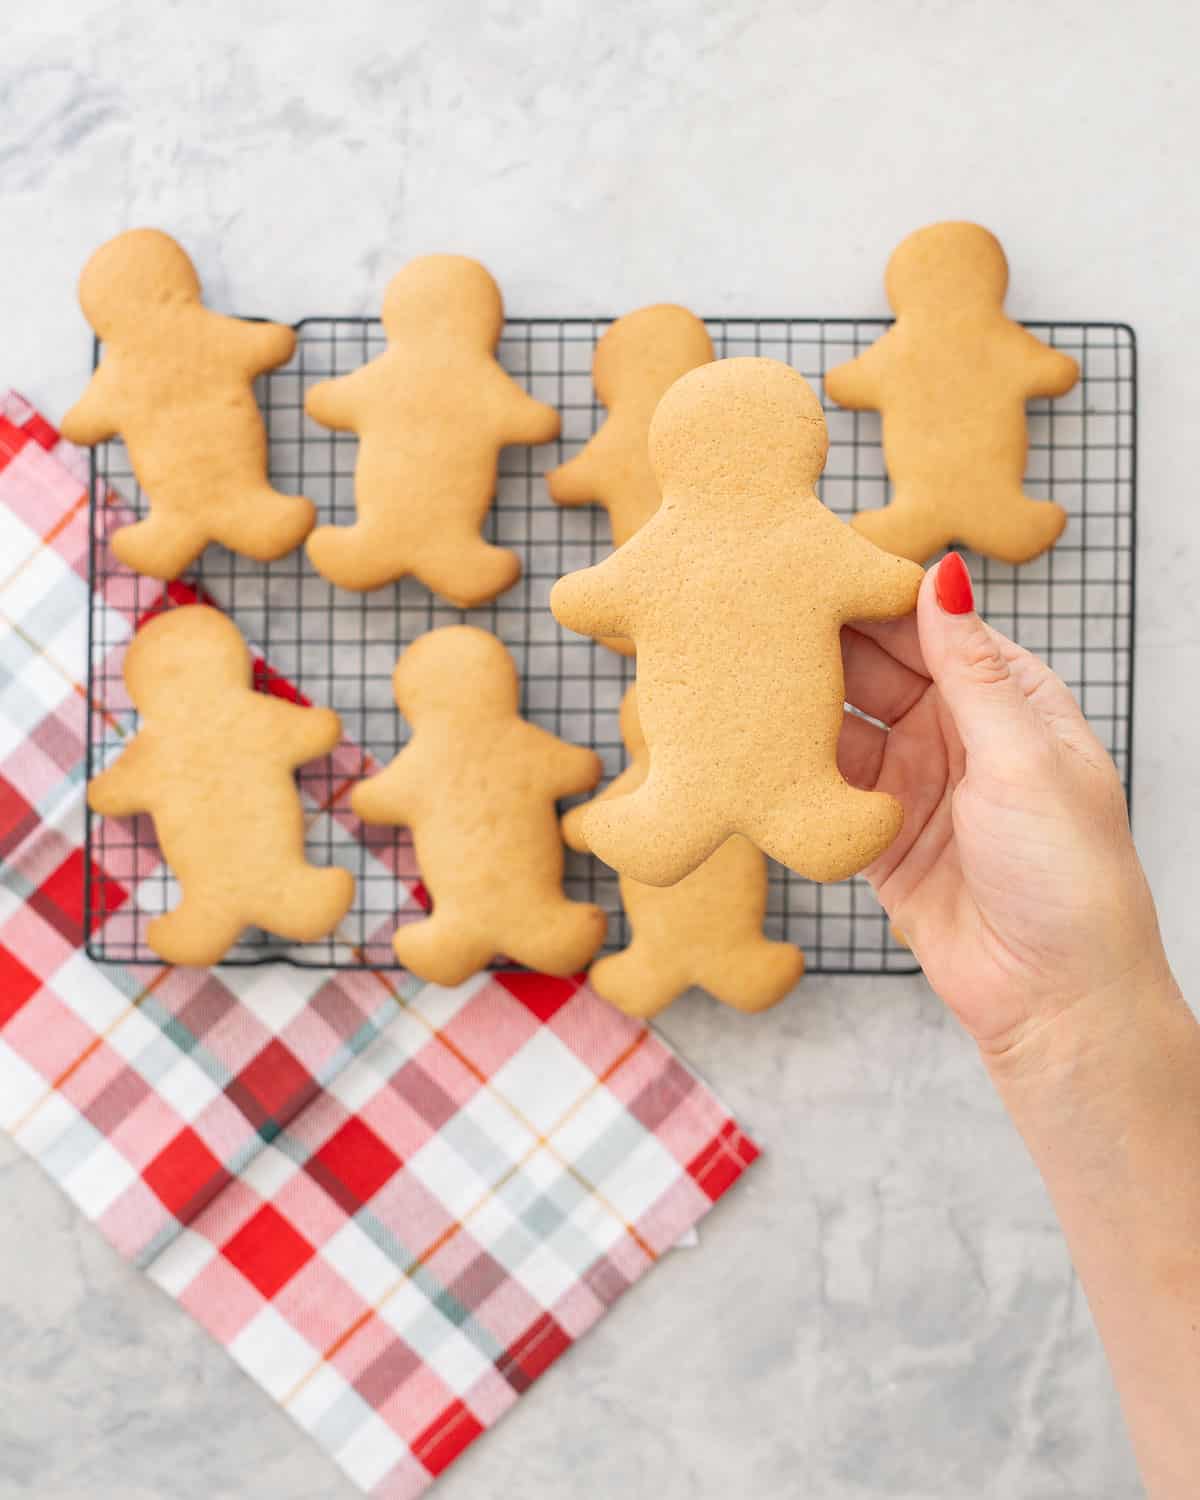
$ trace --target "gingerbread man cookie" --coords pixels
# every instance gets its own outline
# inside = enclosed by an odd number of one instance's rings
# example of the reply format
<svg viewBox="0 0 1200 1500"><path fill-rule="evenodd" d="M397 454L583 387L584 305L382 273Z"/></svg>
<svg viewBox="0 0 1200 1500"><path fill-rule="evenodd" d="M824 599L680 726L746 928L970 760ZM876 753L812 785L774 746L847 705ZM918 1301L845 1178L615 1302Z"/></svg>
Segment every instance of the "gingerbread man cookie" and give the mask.
<svg viewBox="0 0 1200 1500"><path fill-rule="evenodd" d="M901 805L888 795L850 788L835 764L844 700L839 628L848 621L896 618L914 609L922 569L879 550L826 510L813 491L829 446L820 404L802 376L785 364L762 358L735 358L700 367L676 382L658 406L650 431L651 459L664 496L660 509L633 538L599 565L558 580L549 603L560 623L583 634L629 637L638 651L638 708L651 760L647 779L632 795L592 803L581 817L584 841L601 860L640 883L666 887L684 878L738 831L795 872L820 881L842 879L869 864L894 838L902 822Z"/></svg>
<svg viewBox="0 0 1200 1500"><path fill-rule="evenodd" d="M782 999L804 972L804 957L793 944L766 940L761 930L767 902L767 873L765 857L742 835L734 834L690 874L671 887L658 889L621 876L620 893L633 933L629 948L594 962L588 977L595 991L630 1016L652 1017L695 984L702 987L724 1004L748 1012L763 1010ZM636 686L629 687L621 704L620 725L631 763L594 801L629 795L643 785L649 770L649 756L636 711ZM572 808L561 821L565 842L573 849L586 850L582 829L585 804Z"/></svg>
<svg viewBox="0 0 1200 1500"><path fill-rule="evenodd" d="M63 419L61 433L72 442L91 445L121 434L149 510L147 518L117 530L111 542L115 555L131 569L161 579L175 579L212 540L258 561L273 560L296 548L312 528L316 511L309 500L276 492L267 479L267 434L251 387L254 377L289 360L296 340L291 328L218 315L203 306L197 272L183 249L164 232L140 228L116 236L93 254L82 271L78 292L84 313L105 348L85 394Z"/></svg>
<svg viewBox="0 0 1200 1500"><path fill-rule="evenodd" d="M252 690L252 661L240 633L227 616L204 604L170 609L140 628L129 645L124 664L125 680L142 725L115 762L88 783L91 809L107 817L150 813L165 860L179 882L183 897L175 909L150 921L146 941L166 962L207 966L219 960L247 925L259 926L292 941L315 941L331 932L349 909L355 882L346 869L313 867L305 858L303 809L293 774L296 767L331 751L341 738L340 718L329 708L305 708Z"/></svg>
<svg viewBox="0 0 1200 1500"><path fill-rule="evenodd" d="M1064 395L1079 379L1079 366L1073 358L1046 345L1003 313L1009 270L1000 242L984 228L970 223L940 223L910 234L893 253L886 272L886 291L897 320L884 336L857 358L828 372L824 390L839 404L852 409L877 409L883 414L883 448L894 497L885 508L857 513L851 522L860 533L890 552L922 563L954 540L1003 563L1025 563L1055 544L1067 522L1066 512L1053 501L1029 499L1022 491L1028 444L1025 403L1032 398Z"/></svg>
<svg viewBox="0 0 1200 1500"><path fill-rule="evenodd" d="M648 457L649 425L658 402L678 377L715 358L711 340L703 322L684 307L665 304L643 308L616 320L598 341L593 361L593 380L597 394L609 413L604 423L578 455L546 475L550 495L559 505L570 506L596 502L608 510L614 547L622 546L658 508L661 494ZM632 653L630 642L604 638L605 645L624 654Z"/></svg>
<svg viewBox="0 0 1200 1500"><path fill-rule="evenodd" d="M410 742L383 771L357 784L351 795L351 808L367 823L409 825L422 878L433 899L432 917L400 926L393 939L397 958L414 973L442 986L460 984L499 955L554 975L570 975L586 965L604 938L606 919L600 908L567 900L563 893L563 853L555 799L591 789L600 777L601 763L594 751L571 745L524 721L518 714L518 679L511 655L495 636L474 627L451 625L422 635L402 654L392 678L397 705L414 730Z"/></svg>
<svg viewBox="0 0 1200 1500"><path fill-rule="evenodd" d="M451 603L466 609L489 601L517 581L521 565L516 553L486 543L479 532L495 494L499 451L506 444L540 444L554 439L560 427L558 412L528 395L501 367L494 355L505 320L499 287L481 264L460 256L432 255L412 261L388 285L381 314L389 348L351 374L313 386L304 403L309 416L326 427L356 432L359 442L355 479L357 521L351 526L318 526L306 545L313 566L335 585L358 592L377 588L410 573Z"/></svg>

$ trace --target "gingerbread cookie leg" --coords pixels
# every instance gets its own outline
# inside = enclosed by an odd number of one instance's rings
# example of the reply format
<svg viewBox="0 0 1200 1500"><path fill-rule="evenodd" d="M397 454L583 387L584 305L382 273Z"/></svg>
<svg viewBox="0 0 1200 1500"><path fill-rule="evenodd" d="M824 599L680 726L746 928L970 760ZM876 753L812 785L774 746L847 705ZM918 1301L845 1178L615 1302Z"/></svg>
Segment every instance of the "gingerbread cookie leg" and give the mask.
<svg viewBox="0 0 1200 1500"><path fill-rule="evenodd" d="M691 985L685 966L664 966L663 954L638 943L636 936L625 951L599 959L590 969L589 980L595 992L626 1014L637 1018L648 1019L658 1014Z"/></svg>
<svg viewBox="0 0 1200 1500"><path fill-rule="evenodd" d="M339 867L302 866L289 871L287 878L272 888L268 910L257 920L272 932L290 941L309 942L326 936L346 915L354 896L354 880L350 872ZM336 918L331 920L332 910L337 910Z"/></svg>
<svg viewBox="0 0 1200 1500"><path fill-rule="evenodd" d="M563 900L548 916L539 912L537 933L524 932L510 943L501 938L500 945L510 957L532 969L559 976L568 976L584 968L602 941L607 920L603 911L594 905Z"/></svg>
<svg viewBox="0 0 1200 1500"><path fill-rule="evenodd" d="M355 592L371 591L410 573L435 593L462 608L478 607L508 589L520 577L521 561L514 552L489 544L472 531L454 537L440 536L433 554L414 547L401 561L387 527L361 522L348 526L322 526L311 533L306 550L315 569L336 586Z"/></svg>
<svg viewBox="0 0 1200 1500"><path fill-rule="evenodd" d="M725 1005L750 1013L764 1010L779 1002L804 973L804 958L798 948L788 943L768 941L764 939L714 956L706 964L698 982Z"/></svg>
<svg viewBox="0 0 1200 1500"><path fill-rule="evenodd" d="M396 564L385 528L360 521L348 526L327 525L316 528L307 539L306 552L316 571L336 586L353 592L367 592L394 580L408 570Z"/></svg>
<svg viewBox="0 0 1200 1500"><path fill-rule="evenodd" d="M233 502L213 511L212 539L256 561L274 561L295 549L311 532L316 514L314 504L304 497L284 495L266 483L229 498Z"/></svg>
<svg viewBox="0 0 1200 1500"><path fill-rule="evenodd" d="M899 832L904 818L900 803L886 794L854 789L840 779L805 787L805 802L792 802L773 810L753 832L754 840L767 855L806 878L824 883L844 879L866 867L887 848Z"/></svg>
<svg viewBox="0 0 1200 1500"><path fill-rule="evenodd" d="M434 557L416 557L412 571L430 590L461 608L473 608L488 602L511 587L521 575L521 562L516 553L490 544L473 532L465 532L449 548L443 541Z"/></svg>
<svg viewBox="0 0 1200 1500"><path fill-rule="evenodd" d="M858 533L886 552L922 563L943 549L955 538L932 508L898 494L891 502L879 509L859 511L851 519L851 524Z"/></svg>
<svg viewBox="0 0 1200 1500"><path fill-rule="evenodd" d="M176 578L199 557L210 539L207 529L193 523L185 516L160 511L150 513L145 519L120 528L111 537L111 547L114 554L125 566L140 574L157 579L168 580Z"/></svg>
<svg viewBox="0 0 1200 1500"><path fill-rule="evenodd" d="M962 526L960 540L976 552L1016 566L1031 561L1056 543L1067 524L1067 512L1055 502L1024 497L1013 498L1006 495L1002 503L984 499L972 512L970 521Z"/></svg>
<svg viewBox="0 0 1200 1500"><path fill-rule="evenodd" d="M393 947L399 962L421 978L446 987L460 984L487 966L496 955L498 945L491 936L480 931L449 908L441 905L429 918L399 926L393 938Z"/></svg>
<svg viewBox="0 0 1200 1500"><path fill-rule="evenodd" d="M704 817L687 797L676 797L653 771L638 792L609 801L599 800L589 805L582 820L583 837L592 853L623 875L641 883L661 887L672 886L697 867L725 841L730 829Z"/></svg>
<svg viewBox="0 0 1200 1500"><path fill-rule="evenodd" d="M218 962L235 942L247 924L244 913L222 910L219 903L185 894L172 911L152 919L146 930L147 944L167 962L176 965L206 967Z"/></svg>

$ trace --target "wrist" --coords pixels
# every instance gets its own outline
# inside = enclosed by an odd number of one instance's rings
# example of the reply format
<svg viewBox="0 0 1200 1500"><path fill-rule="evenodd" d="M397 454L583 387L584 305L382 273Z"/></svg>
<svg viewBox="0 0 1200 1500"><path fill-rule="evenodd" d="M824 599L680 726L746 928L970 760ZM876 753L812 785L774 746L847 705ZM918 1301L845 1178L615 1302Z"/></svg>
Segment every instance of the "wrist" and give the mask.
<svg viewBox="0 0 1200 1500"><path fill-rule="evenodd" d="M1031 1019L1001 1036L977 1043L985 1067L999 1091L1035 1089L1046 1082L1060 1088L1065 1077L1075 1077L1093 1063L1106 1070L1137 1053L1137 1042L1172 1020L1192 1018L1160 945L1103 985L1067 1001L1043 1017Z"/></svg>

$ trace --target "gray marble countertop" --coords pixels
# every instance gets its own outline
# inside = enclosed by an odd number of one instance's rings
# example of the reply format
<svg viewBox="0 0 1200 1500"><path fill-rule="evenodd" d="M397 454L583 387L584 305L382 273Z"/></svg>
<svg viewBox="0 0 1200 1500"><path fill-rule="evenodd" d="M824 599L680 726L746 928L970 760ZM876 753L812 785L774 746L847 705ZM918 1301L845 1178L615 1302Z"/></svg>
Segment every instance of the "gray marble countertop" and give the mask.
<svg viewBox="0 0 1200 1500"><path fill-rule="evenodd" d="M1200 926L1191 907L1200 803L1193 748L1200 728L1200 591L1195 584L1200 424L1193 409L1200 201L1194 190L1196 9L1182 3L949 5L929 0L575 4L273 0L244 5L44 0L6 14L0 60L0 376L58 417L84 383L90 348L72 290L86 252L123 226L160 223L190 246L214 305L275 315L374 311L384 278L409 255L436 248L476 254L497 273L512 312L615 313L656 299L682 300L704 312L877 313L885 254L909 228L945 216L983 219L1010 249L1016 316L1130 320L1141 339L1141 521L1135 804L1137 831L1179 977L1200 997ZM1140 1493L1102 1353L1040 1184L965 1041L920 979L811 979L779 1010L746 1024L697 998L672 1009L661 1028L767 1147L765 1159L702 1227L700 1250L672 1255L439 1483L444 1500L620 1494L666 1500L752 1495L758 1500L1129 1500ZM0 1138L0 1496L46 1500L318 1500L355 1490L192 1323L119 1259L31 1164Z"/></svg>

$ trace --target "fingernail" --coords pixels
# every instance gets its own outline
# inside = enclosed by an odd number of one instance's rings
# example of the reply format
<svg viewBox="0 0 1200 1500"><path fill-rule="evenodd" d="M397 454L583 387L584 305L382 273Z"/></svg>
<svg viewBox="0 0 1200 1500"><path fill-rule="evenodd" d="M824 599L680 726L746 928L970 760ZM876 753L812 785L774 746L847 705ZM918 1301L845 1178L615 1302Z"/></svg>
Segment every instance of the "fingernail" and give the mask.
<svg viewBox="0 0 1200 1500"><path fill-rule="evenodd" d="M975 607L971 578L966 565L959 553L951 551L939 564L935 581L935 589L937 600L944 611L953 615L967 614Z"/></svg>

